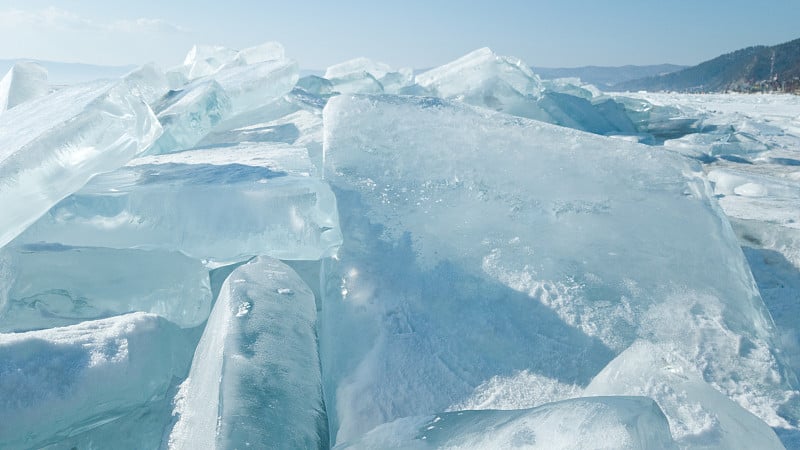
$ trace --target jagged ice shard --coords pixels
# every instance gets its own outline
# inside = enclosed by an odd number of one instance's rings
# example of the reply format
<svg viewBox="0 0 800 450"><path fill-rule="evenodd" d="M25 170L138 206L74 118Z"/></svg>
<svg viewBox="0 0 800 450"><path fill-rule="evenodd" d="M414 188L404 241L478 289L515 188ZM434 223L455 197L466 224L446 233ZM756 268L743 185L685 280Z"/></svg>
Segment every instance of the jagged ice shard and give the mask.
<svg viewBox="0 0 800 450"><path fill-rule="evenodd" d="M327 426L321 390L321 377L316 339L316 307L313 293L293 270L279 261L263 257L258 257L234 270L225 281L196 351L189 375L178 393L175 412L178 418L169 438L169 449L296 448L323 448L328 445Z"/></svg>
<svg viewBox="0 0 800 450"><path fill-rule="evenodd" d="M0 81L0 113L1 113L20 104L47 94L49 89L47 82L47 71L41 65L31 62L17 62L5 75Z"/></svg>
<svg viewBox="0 0 800 450"><path fill-rule="evenodd" d="M162 128L151 110L142 99L131 93L131 86L124 79L113 84L98 82L65 88L52 94L23 104L0 115L0 204L3 210L0 216L0 247L5 245L56 203L81 187L94 175L115 169L146 149L161 134Z"/></svg>
<svg viewBox="0 0 800 450"><path fill-rule="evenodd" d="M616 356L640 338L664 344L704 376L703 380L744 405L757 405L757 415L779 426L784 405L793 395L791 378L774 353L773 327L729 224L716 206L696 164L676 154L652 151L647 147L429 98L338 96L329 101L324 112L325 176L336 192L344 241L336 259L326 264L320 340L327 409L335 443L350 440L385 421L473 404L486 395L485 389L513 383L519 397L503 407L523 408L576 395ZM682 317L669 328L655 326L671 317Z"/></svg>
<svg viewBox="0 0 800 450"><path fill-rule="evenodd" d="M60 202L17 239L19 243L57 242L64 245L121 248L155 248L180 251L196 258L230 263L261 254L278 258L313 260L332 255L341 242L335 198L328 185L320 179L304 148L270 143L245 143L237 145L138 158L116 171L99 176L81 190Z"/></svg>

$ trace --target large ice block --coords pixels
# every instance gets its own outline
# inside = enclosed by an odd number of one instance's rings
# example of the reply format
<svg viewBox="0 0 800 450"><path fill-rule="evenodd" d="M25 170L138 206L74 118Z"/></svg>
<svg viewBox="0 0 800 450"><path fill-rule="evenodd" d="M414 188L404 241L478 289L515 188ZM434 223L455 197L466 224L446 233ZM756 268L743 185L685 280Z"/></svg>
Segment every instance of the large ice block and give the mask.
<svg viewBox="0 0 800 450"><path fill-rule="evenodd" d="M607 363L645 333L644 321L668 323L673 333L662 333L656 341L670 344L722 392L743 405L760 405L754 412L765 419L780 417L791 383L775 353L773 327L730 226L713 200L697 164L671 152L654 152L649 147L428 98L339 96L331 99L324 111L325 178L336 192L344 243L334 260L326 261L320 340L328 415L337 442L351 439L386 421L472 403L490 380L522 382L515 408L535 406L586 385ZM730 345L718 350L718 341L705 335L745 343L741 352ZM677 310L683 319L672 320Z"/></svg>
<svg viewBox="0 0 800 450"><path fill-rule="evenodd" d="M783 447L775 432L763 421L737 404L704 381L700 372L682 356L667 345L656 345L646 341L638 341L622 353L597 375L585 391L583 395L640 395L650 397L656 401L668 418L672 435L682 448L703 449L739 448L746 449L779 449Z"/></svg>
<svg viewBox="0 0 800 450"><path fill-rule="evenodd" d="M191 343L186 332L160 317L144 313L133 313L126 315L59 328L21 333L0 333L0 441L6 448L40 448L50 443L55 443L68 436L111 422L133 410L165 396L173 385L174 378L184 376L191 359Z"/></svg>
<svg viewBox="0 0 800 450"><path fill-rule="evenodd" d="M0 272L4 286L0 291L0 332L30 330L70 325L83 321L138 311L154 313L183 327L194 327L204 322L208 316L212 302L207 268L199 261L177 252L133 250L81 247L65 247L57 245L31 245L19 247L8 246L0 251Z"/></svg>
<svg viewBox="0 0 800 450"><path fill-rule="evenodd" d="M231 110L231 100L217 81L210 80L201 82L192 84L179 91L170 91L155 107L155 111L160 122L164 128L164 132L157 142L152 146L149 152L153 154L170 153L191 148L210 132Z"/></svg>
<svg viewBox="0 0 800 450"><path fill-rule="evenodd" d="M668 422L654 401L644 397L596 397L574 399L543 405L534 409L511 410L454 411L428 416L403 418L376 428L358 439L334 447L338 449L429 449L452 448L495 449L535 449L548 450L563 449L652 450L677 448L671 439Z"/></svg>
<svg viewBox="0 0 800 450"><path fill-rule="evenodd" d="M162 129L151 109L138 97L132 93L128 80L123 79L113 84L103 82L79 85L62 89L54 93L23 104L0 115L0 233L1 248L60 200L80 188L94 175L115 169L143 151L160 136Z"/></svg>
<svg viewBox="0 0 800 450"><path fill-rule="evenodd" d="M48 93L47 72L45 68L33 62L18 62L10 69L0 81L0 113L27 101L46 95Z"/></svg>
<svg viewBox="0 0 800 450"><path fill-rule="evenodd" d="M266 143L247 143L238 145L139 158L119 170L97 177L83 189L56 205L19 239L19 243L55 242L67 245L119 248L155 248L180 251L197 258L220 261L239 261L260 253L282 259L316 259L333 254L341 241L335 198L327 184L318 177L305 148Z"/></svg>
<svg viewBox="0 0 800 450"><path fill-rule="evenodd" d="M324 448L328 446L327 426L321 390L321 378L316 338L316 309L314 295L293 270L281 262L268 258L258 257L234 270L225 281L197 349L188 378L182 385L176 399L177 422L169 438L169 448L175 449L294 448Z"/></svg>

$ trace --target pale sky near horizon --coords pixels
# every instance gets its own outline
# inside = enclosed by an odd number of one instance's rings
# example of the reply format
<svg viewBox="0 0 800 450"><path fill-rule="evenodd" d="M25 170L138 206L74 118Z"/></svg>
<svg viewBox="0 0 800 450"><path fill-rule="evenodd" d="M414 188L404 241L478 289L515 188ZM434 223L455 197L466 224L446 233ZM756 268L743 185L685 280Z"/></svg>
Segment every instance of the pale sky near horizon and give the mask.
<svg viewBox="0 0 800 450"><path fill-rule="evenodd" d="M442 64L477 48L487 46L500 54L519 57L529 64L542 67L606 66L670 63L692 65L727 52L753 45L772 45L800 38L800 0L774 0L766 7L751 0L661 0L620 0L612 1L572 0L550 1L498 0L471 4L449 0L408 0L401 2L303 0L296 2L229 0L224 2L149 0L121 2L93 0L27 1L0 0L0 59L24 58L109 65L140 64L153 61L167 68L180 63L193 43L216 44L238 49L274 39L285 45L288 56L297 60L302 68L319 69L360 55L393 65L421 68Z"/></svg>

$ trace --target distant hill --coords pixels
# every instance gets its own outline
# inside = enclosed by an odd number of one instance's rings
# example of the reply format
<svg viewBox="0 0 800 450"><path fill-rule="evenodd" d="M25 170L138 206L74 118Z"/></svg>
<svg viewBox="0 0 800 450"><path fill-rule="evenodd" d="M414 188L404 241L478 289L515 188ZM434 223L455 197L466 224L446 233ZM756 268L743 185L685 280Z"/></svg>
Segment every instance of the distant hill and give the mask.
<svg viewBox="0 0 800 450"><path fill-rule="evenodd" d="M136 66L107 66L76 63L71 63L47 61L42 61L30 59L16 59L12 60L0 60L0 79L18 61L33 61L43 66L48 72L48 82L55 85L64 84L71 84L105 78L117 78L127 73L136 68Z"/></svg>
<svg viewBox="0 0 800 450"><path fill-rule="evenodd" d="M593 84L602 89L606 89L616 84L636 79L671 73L688 67L684 66L669 64L661 64L659 65L647 65L643 66L629 65L617 67L588 66L572 68L555 68L533 67L531 69L543 79L566 78L576 77L580 78L583 82Z"/></svg>
<svg viewBox="0 0 800 450"><path fill-rule="evenodd" d="M613 89L633 91L643 90L658 91L722 92L727 90L748 92L759 91L800 91L800 39L773 46L756 46L735 51L702 63L670 74L648 77L617 84Z"/></svg>

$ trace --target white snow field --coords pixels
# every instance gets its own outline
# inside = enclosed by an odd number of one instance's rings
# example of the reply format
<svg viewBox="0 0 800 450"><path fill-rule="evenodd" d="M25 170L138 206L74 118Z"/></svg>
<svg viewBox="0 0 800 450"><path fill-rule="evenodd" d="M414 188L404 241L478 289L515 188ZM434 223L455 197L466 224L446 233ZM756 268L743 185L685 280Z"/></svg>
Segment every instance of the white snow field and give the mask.
<svg viewBox="0 0 800 450"><path fill-rule="evenodd" d="M605 93L576 79L543 80L524 62L483 48L420 74L360 56L328 68L324 75L299 77L299 66L277 42L242 49L197 45L180 64L165 71L149 64L117 80L53 87L40 67L22 62L0 81L0 417L0 449L114 449L365 448L800 449L800 97L784 95Z"/></svg>

